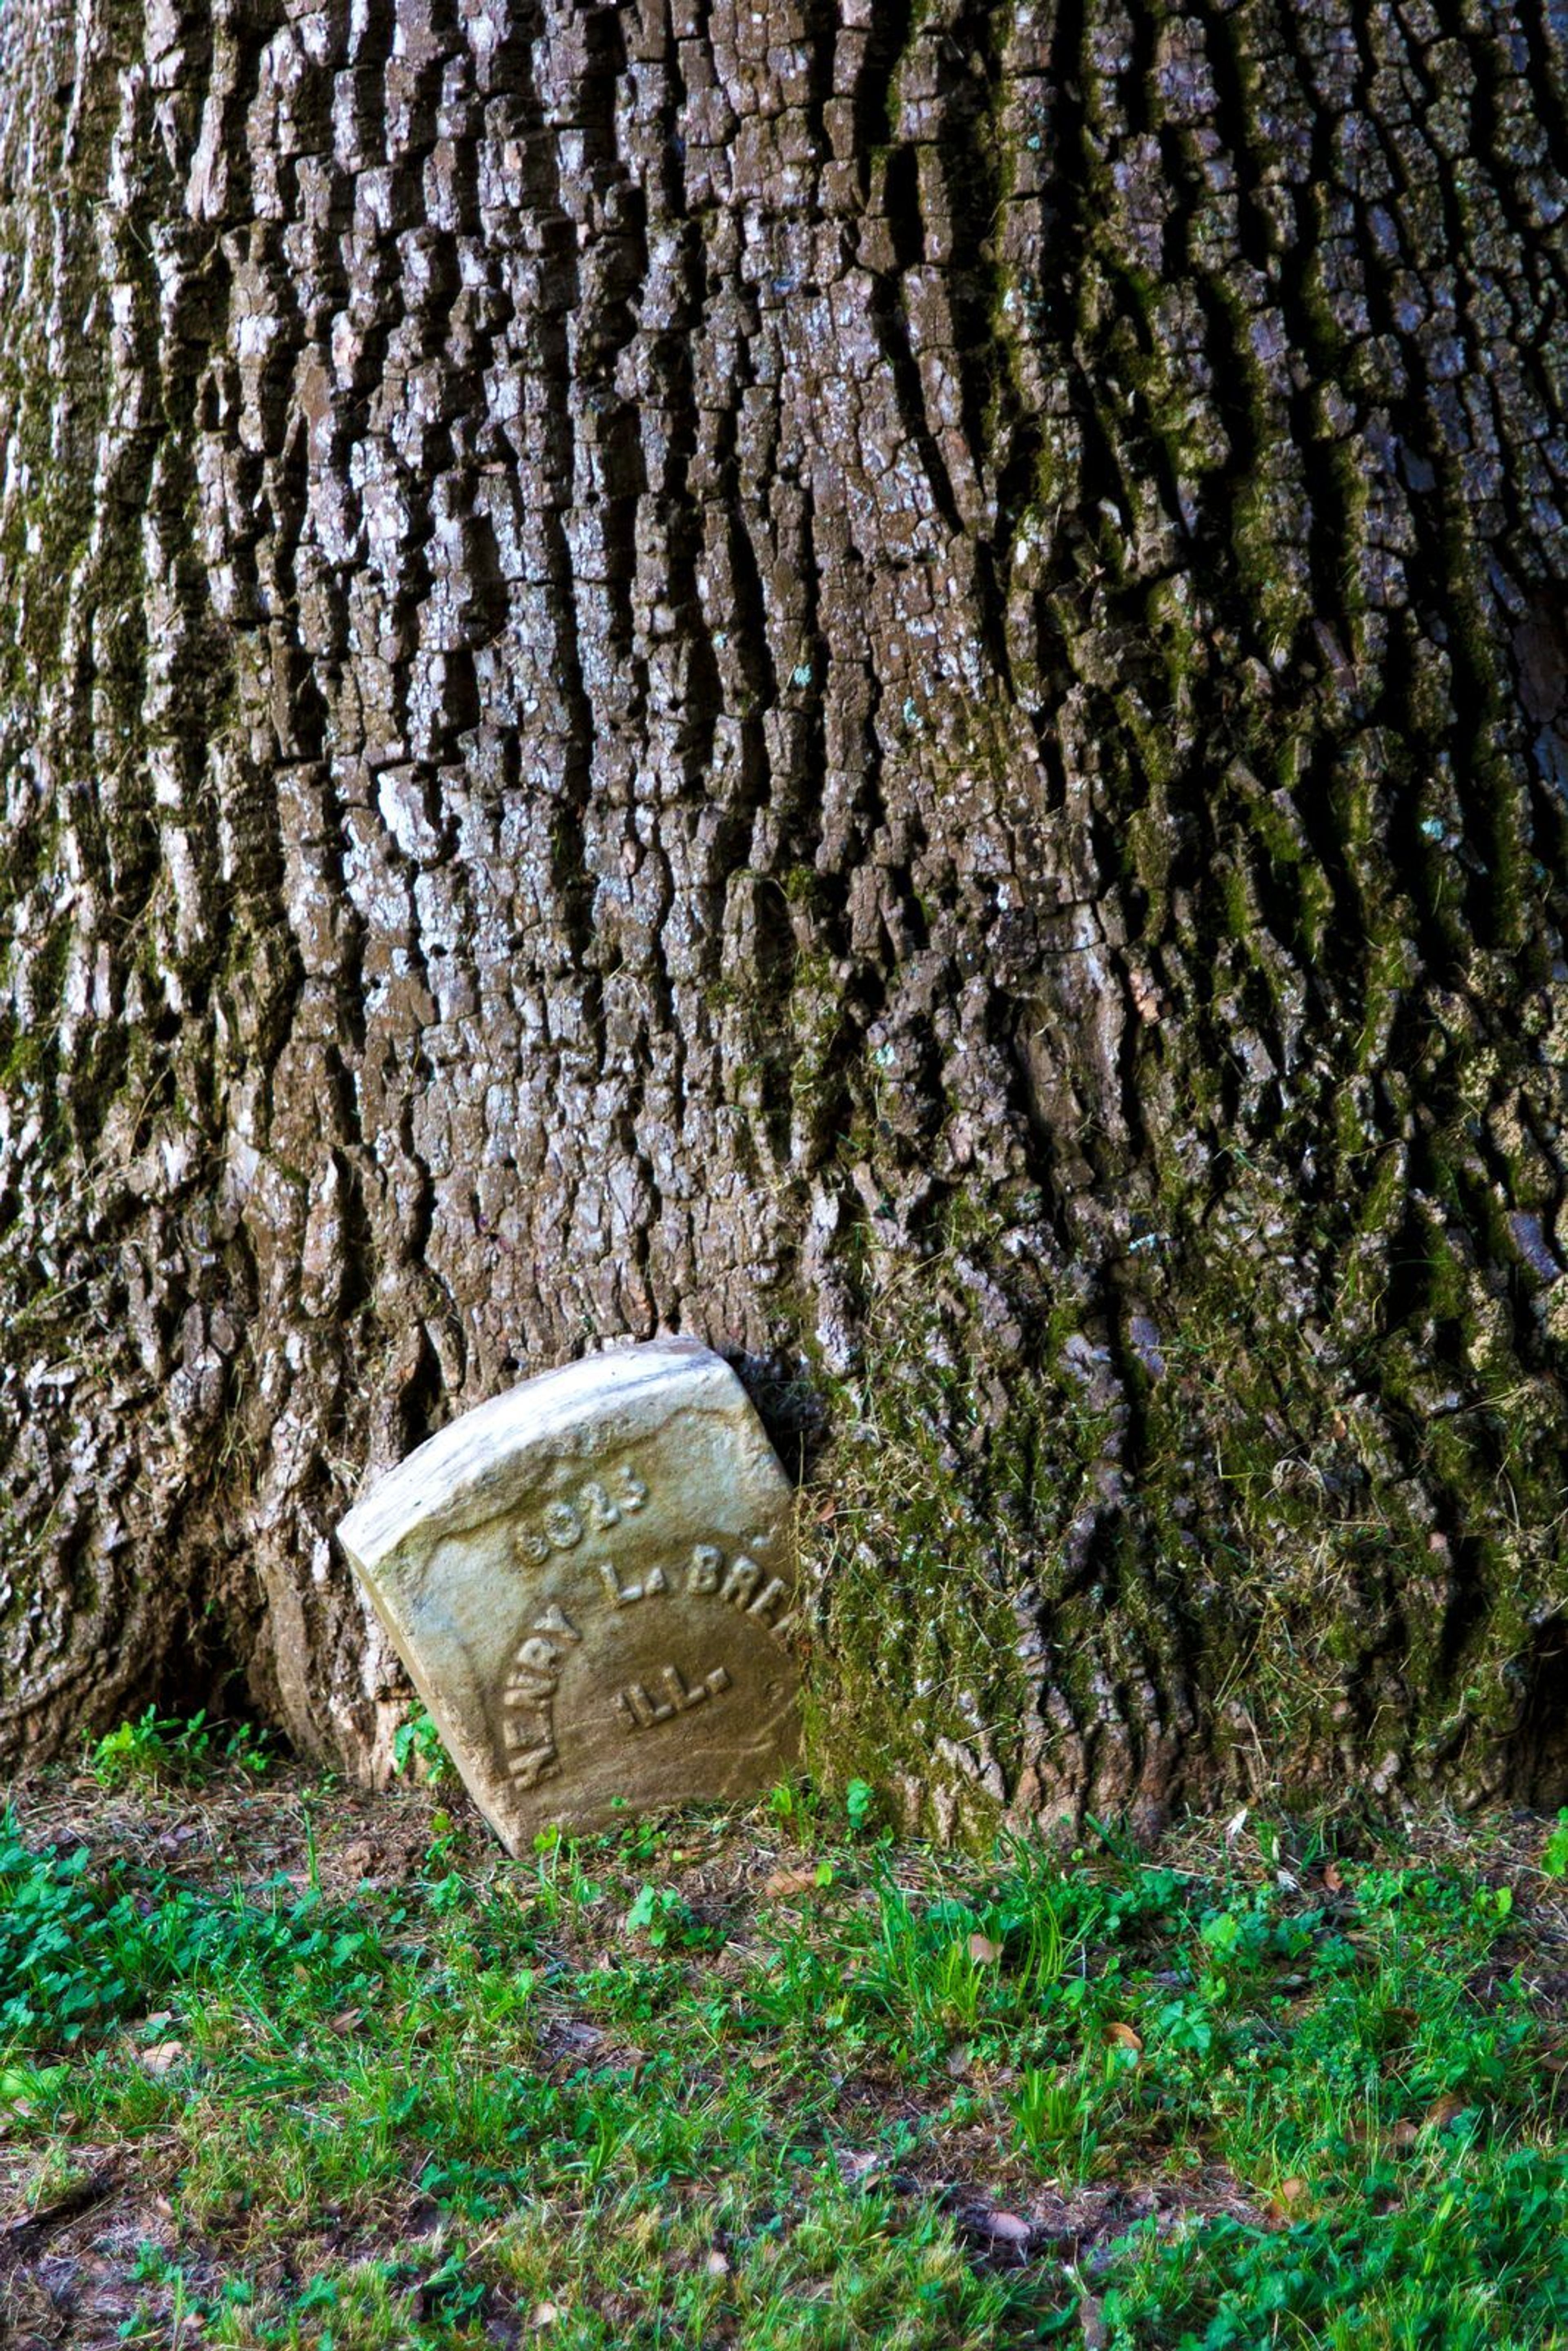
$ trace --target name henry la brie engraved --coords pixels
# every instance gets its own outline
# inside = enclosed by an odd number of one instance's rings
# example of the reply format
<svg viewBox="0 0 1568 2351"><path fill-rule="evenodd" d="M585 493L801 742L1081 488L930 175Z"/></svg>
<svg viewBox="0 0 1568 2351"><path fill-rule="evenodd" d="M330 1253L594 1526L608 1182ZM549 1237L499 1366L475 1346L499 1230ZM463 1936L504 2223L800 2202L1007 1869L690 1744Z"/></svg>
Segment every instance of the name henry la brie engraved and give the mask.
<svg viewBox="0 0 1568 2351"><path fill-rule="evenodd" d="M584 1829L676 1802L741 1797L774 1782L797 1752L793 1492L735 1372L699 1342L669 1338L617 1349L536 1377L463 1416L390 1471L344 1519L338 1534L477 1805L514 1853L549 1823Z"/></svg>

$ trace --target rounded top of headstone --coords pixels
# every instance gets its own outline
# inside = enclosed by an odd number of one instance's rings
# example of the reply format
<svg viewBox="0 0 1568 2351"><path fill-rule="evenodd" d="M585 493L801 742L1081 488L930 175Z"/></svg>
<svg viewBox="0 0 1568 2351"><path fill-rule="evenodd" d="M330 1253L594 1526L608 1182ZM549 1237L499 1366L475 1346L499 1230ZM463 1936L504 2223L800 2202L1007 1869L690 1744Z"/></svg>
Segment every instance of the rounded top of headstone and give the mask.
<svg viewBox="0 0 1568 2351"><path fill-rule="evenodd" d="M634 1436L641 1422L665 1417L673 1389L683 1411L733 1411L747 1399L737 1375L724 1359L697 1339L671 1336L614 1347L536 1375L467 1412L432 1437L379 1479L348 1513L338 1531L346 1550L361 1566L372 1567L405 1539L412 1523L454 1531L474 1510L487 1514L508 1499L507 1469L525 1446L531 1458L558 1443L586 1456L607 1438L622 1442Z"/></svg>

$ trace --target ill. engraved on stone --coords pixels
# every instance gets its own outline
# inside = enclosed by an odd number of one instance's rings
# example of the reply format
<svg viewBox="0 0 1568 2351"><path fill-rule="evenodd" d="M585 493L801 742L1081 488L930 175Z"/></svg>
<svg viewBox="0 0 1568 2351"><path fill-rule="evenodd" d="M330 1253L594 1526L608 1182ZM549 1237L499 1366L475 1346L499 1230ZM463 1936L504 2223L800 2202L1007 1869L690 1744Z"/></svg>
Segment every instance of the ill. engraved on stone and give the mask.
<svg viewBox="0 0 1568 2351"><path fill-rule="evenodd" d="M664 1702L651 1698L642 1683L634 1683L617 1694L616 1704L622 1713L626 1729L633 1731L648 1729L711 1698L720 1696L731 1687L728 1672L721 1666L714 1668L695 1688L687 1690L678 1667L672 1664L664 1667L661 1678L666 1695Z"/></svg>
<svg viewBox="0 0 1568 2351"><path fill-rule="evenodd" d="M340 1537L478 1804L514 1850L547 1822L589 1826L623 1808L746 1793L772 1781L794 1754L796 1678L792 1493L740 1384L723 1360L693 1341L658 1341L614 1351L533 1380L462 1417L384 1479L344 1520Z"/></svg>

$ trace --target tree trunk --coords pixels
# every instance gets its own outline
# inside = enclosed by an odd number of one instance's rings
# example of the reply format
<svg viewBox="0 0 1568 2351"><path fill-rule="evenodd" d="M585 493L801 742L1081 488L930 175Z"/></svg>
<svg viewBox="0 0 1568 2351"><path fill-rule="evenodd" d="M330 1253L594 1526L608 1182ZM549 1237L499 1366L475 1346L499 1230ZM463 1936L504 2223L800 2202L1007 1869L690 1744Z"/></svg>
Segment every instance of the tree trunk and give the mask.
<svg viewBox="0 0 1568 2351"><path fill-rule="evenodd" d="M6 1540L0 1556L0 1744L19 1754L230 1672L297 1740L363 1771L382 1765L402 1684L329 1539L362 1479L461 1408L612 1337L687 1330L726 1351L812 1479L816 1756L893 1783L914 1813L1035 1818L1265 1789L1568 1797L1568 884L1567 21L1551 0L51 0L0 15L4 691L6 975L0 1136Z"/></svg>

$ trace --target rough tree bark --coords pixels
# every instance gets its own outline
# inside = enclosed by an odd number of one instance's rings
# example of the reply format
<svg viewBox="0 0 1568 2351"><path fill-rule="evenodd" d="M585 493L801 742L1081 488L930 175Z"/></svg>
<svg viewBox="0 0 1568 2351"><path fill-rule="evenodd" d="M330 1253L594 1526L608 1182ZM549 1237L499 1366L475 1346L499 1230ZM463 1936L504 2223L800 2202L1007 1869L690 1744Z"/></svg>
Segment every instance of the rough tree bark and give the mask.
<svg viewBox="0 0 1568 2351"><path fill-rule="evenodd" d="M942 1823L1001 1804L1032 1818L1270 1786L1567 1797L1567 666L1568 15L1552 0L44 0L0 16L5 870L0 1742L19 1754L237 1667L254 1701L308 1747L375 1769L401 1687L329 1541L360 1479L459 1408L609 1337L688 1329L732 1354L779 1430L816 1463L817 1753L872 1771Z"/></svg>

